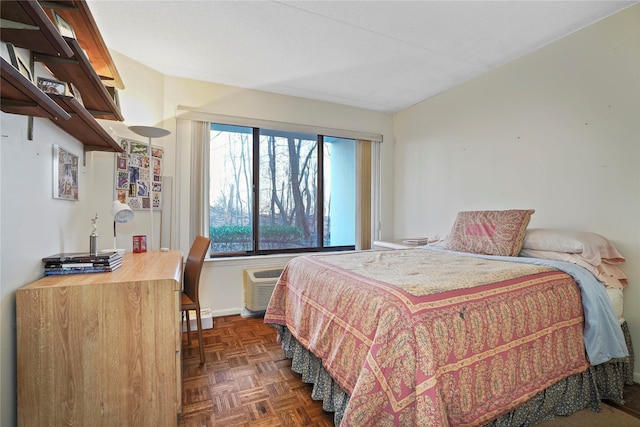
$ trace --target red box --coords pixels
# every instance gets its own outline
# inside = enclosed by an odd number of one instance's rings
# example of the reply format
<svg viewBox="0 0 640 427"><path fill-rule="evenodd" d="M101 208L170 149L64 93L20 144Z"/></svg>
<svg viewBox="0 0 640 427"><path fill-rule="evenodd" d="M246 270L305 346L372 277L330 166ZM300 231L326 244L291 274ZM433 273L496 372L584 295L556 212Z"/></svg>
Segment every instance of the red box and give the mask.
<svg viewBox="0 0 640 427"><path fill-rule="evenodd" d="M135 235L137 236L133 236L133 252L136 253L146 252L147 248L146 235Z"/></svg>

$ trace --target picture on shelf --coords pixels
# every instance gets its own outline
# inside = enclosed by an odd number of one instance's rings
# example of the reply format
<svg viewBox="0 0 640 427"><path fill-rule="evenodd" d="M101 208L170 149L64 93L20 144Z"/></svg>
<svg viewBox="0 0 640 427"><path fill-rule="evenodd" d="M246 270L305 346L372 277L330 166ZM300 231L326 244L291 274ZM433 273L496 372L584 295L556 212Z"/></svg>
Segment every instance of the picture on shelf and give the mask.
<svg viewBox="0 0 640 427"><path fill-rule="evenodd" d="M5 43L8 53L11 65L15 68L19 70L19 66L18 61L16 55L14 44L6 42L8 43Z"/></svg>
<svg viewBox="0 0 640 427"><path fill-rule="evenodd" d="M70 90L71 94L74 98L78 100L78 102L82 105L84 105L81 95L79 91L76 86L72 83L70 83Z"/></svg>
<svg viewBox="0 0 640 427"><path fill-rule="evenodd" d="M28 61L24 60L17 50L14 49L14 54L16 58L17 66L18 71L25 77L30 81L33 82L32 74L31 73L28 65Z"/></svg>
<svg viewBox="0 0 640 427"><path fill-rule="evenodd" d="M66 150L58 145L53 145L53 198L75 201L78 201L78 156Z"/></svg>
<svg viewBox="0 0 640 427"><path fill-rule="evenodd" d="M67 86L65 82L57 81L58 80L49 79L41 77L38 77L37 82L37 86L44 92L49 94L62 95L66 95L67 91Z"/></svg>
<svg viewBox="0 0 640 427"><path fill-rule="evenodd" d="M66 21L54 10L53 12L56 25L60 34L65 37L74 38L75 40L75 34L72 26Z"/></svg>

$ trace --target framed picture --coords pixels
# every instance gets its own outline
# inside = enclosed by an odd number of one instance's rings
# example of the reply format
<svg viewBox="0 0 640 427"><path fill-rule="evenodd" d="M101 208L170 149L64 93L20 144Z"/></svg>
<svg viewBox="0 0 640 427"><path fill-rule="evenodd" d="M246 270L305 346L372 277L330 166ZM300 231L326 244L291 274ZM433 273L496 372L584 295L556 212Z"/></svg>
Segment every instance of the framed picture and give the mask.
<svg viewBox="0 0 640 427"><path fill-rule="evenodd" d="M57 145L53 145L53 198L75 201L78 200L78 157L72 153Z"/></svg>
<svg viewBox="0 0 640 427"><path fill-rule="evenodd" d="M81 95L79 91L76 86L72 83L70 83L70 91L72 96L77 99L80 104L84 105Z"/></svg>
<svg viewBox="0 0 640 427"><path fill-rule="evenodd" d="M20 73L30 81L33 82L32 74L31 74L29 66L28 67L29 62L23 59L22 57L17 50L13 49L13 54L15 57L16 62L17 66L16 67Z"/></svg>
<svg viewBox="0 0 640 427"><path fill-rule="evenodd" d="M37 86L44 92L49 94L62 95L66 95L67 90L67 86L65 82L55 80L41 77L37 77Z"/></svg>
<svg viewBox="0 0 640 427"><path fill-rule="evenodd" d="M53 11L54 19L59 32L62 36L76 39L75 38L75 34L72 26L66 21L54 10Z"/></svg>
<svg viewBox="0 0 640 427"><path fill-rule="evenodd" d="M19 66L18 61L16 55L15 49L13 44L8 42L7 41L6 46L11 64L14 68L19 69Z"/></svg>

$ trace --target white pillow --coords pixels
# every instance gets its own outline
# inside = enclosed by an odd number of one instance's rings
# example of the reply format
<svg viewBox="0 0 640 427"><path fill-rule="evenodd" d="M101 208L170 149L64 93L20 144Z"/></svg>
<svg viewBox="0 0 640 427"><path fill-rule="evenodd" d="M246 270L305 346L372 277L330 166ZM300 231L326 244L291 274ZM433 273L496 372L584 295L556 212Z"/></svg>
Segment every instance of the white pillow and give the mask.
<svg viewBox="0 0 640 427"><path fill-rule="evenodd" d="M626 260L609 240L602 236L594 233L567 230L551 229L533 228L527 230L524 241L523 248L529 249L579 254L588 262L592 265L597 266L605 259L610 263L622 263Z"/></svg>

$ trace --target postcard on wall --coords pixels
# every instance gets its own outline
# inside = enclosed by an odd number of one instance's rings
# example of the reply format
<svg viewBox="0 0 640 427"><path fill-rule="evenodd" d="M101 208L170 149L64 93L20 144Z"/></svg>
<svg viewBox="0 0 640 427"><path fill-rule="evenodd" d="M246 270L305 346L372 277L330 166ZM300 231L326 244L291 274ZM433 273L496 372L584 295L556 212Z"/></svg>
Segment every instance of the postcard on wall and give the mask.
<svg viewBox="0 0 640 427"><path fill-rule="evenodd" d="M119 143L125 151L116 155L116 168L115 172L116 186L116 198L122 202L127 204L133 209L141 210L149 209L152 202L154 211L161 209L162 191L163 148L153 146L149 149L148 144L130 139L120 138Z"/></svg>
<svg viewBox="0 0 640 427"><path fill-rule="evenodd" d="M78 200L78 156L57 145L53 145L53 198L76 201Z"/></svg>

